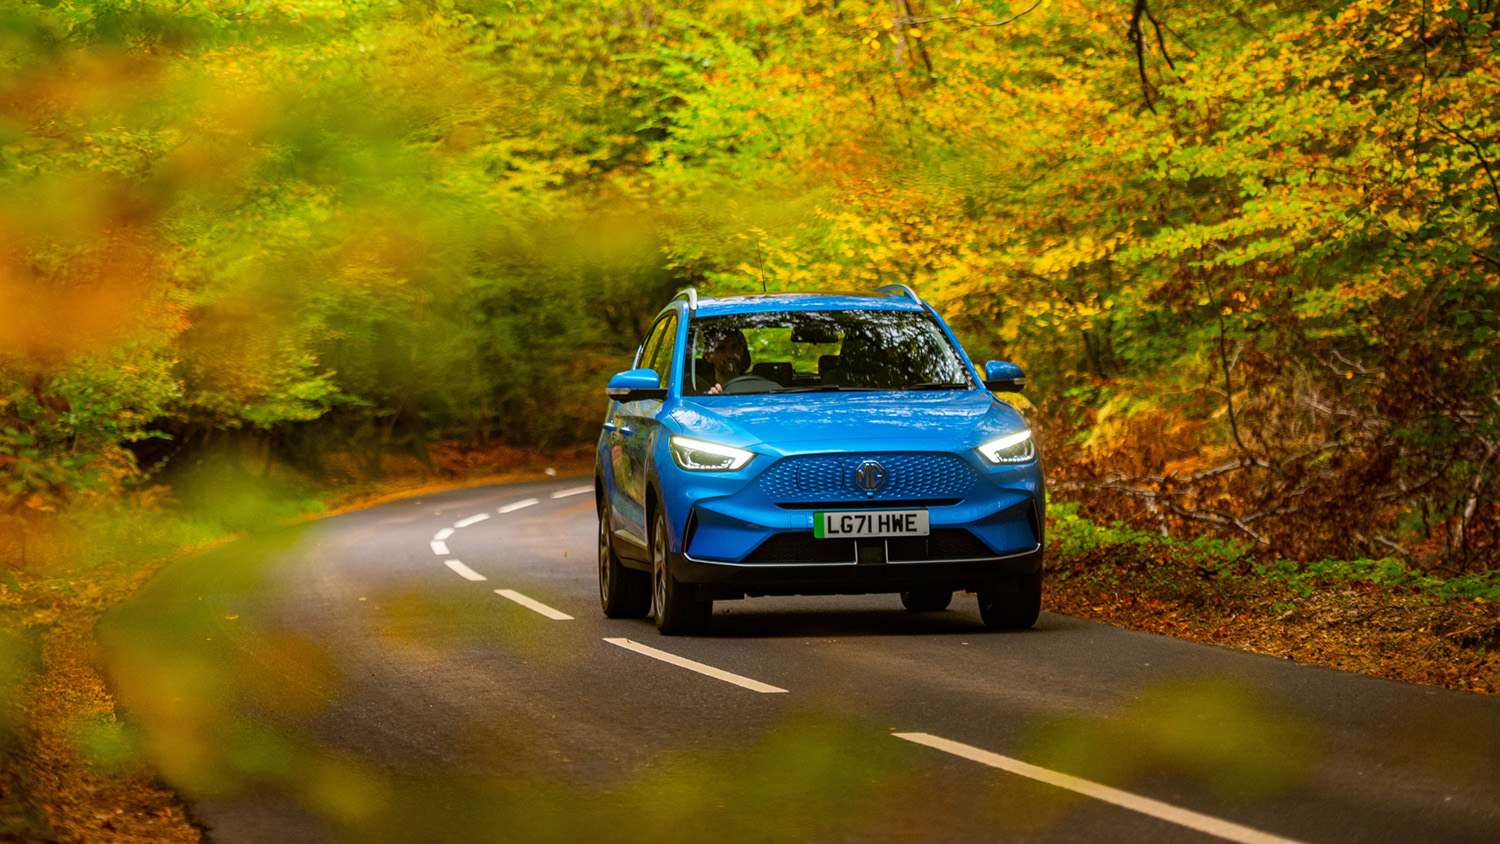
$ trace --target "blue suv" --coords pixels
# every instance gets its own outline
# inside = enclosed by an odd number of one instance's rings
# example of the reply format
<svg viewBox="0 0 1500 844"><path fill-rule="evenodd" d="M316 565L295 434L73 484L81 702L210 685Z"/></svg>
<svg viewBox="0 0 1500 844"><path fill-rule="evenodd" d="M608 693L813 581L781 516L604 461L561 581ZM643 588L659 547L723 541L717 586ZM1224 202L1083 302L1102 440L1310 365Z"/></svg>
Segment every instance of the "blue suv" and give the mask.
<svg viewBox="0 0 1500 844"><path fill-rule="evenodd" d="M706 632L714 601L762 595L898 593L908 609L934 612L948 608L955 590L976 591L984 623L995 628L1027 628L1038 618L1042 585L1044 496L1039 452L1021 415L989 391L1018 391L1025 377L1015 365L991 360L981 377L937 312L904 285L889 285L867 295L777 294L707 298L685 289L659 313L630 369L613 376L606 389L611 401L598 445L596 481L600 595L605 616L617 618L653 616L662 634Z"/></svg>

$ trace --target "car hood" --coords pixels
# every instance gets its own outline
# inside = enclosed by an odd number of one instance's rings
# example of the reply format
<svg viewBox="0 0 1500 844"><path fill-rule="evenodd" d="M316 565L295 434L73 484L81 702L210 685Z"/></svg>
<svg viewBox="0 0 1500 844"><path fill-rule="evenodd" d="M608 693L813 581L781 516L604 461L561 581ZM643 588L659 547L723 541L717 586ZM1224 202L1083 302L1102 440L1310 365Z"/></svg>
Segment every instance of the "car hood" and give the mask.
<svg viewBox="0 0 1500 844"><path fill-rule="evenodd" d="M681 400L664 421L672 432L739 447L767 446L783 455L852 447L888 450L971 448L991 438L1024 429L1027 424L1013 407L980 390L952 391L858 392L750 395L703 397Z"/></svg>

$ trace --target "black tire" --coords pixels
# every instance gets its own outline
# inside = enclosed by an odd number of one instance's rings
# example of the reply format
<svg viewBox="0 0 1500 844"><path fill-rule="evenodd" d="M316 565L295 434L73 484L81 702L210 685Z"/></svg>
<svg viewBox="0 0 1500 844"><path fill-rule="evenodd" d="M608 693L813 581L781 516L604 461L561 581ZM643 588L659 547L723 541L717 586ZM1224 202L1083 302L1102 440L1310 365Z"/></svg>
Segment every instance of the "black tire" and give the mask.
<svg viewBox="0 0 1500 844"><path fill-rule="evenodd" d="M601 606L605 616L611 618L642 618L649 614L651 607L651 580L647 573L626 568L620 561L613 547L608 504L602 501L599 506L598 568Z"/></svg>
<svg viewBox="0 0 1500 844"><path fill-rule="evenodd" d="M672 575L666 535L667 528L663 511L658 507L650 536L652 559L652 600L657 628L663 635L694 635L706 632L711 620L713 601L696 599L689 586L678 583Z"/></svg>
<svg viewBox="0 0 1500 844"><path fill-rule="evenodd" d="M992 629L1015 630L1031 628L1039 617L1042 588L1042 576L1040 572L1017 576L1014 591L1003 591L996 589L979 590L978 595L980 613L985 624Z"/></svg>
<svg viewBox="0 0 1500 844"><path fill-rule="evenodd" d="M953 591L936 588L923 588L900 592L900 598L903 606L910 611L919 612L934 612L946 610L951 604L953 597Z"/></svg>

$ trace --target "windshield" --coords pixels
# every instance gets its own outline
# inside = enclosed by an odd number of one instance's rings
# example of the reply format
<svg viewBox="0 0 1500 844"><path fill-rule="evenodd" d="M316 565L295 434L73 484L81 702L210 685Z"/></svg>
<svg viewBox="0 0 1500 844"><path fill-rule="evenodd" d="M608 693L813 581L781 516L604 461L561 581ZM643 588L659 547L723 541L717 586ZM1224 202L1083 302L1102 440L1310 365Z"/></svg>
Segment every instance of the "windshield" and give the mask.
<svg viewBox="0 0 1500 844"><path fill-rule="evenodd" d="M974 385L968 370L938 324L926 313L868 310L743 313L700 318L692 321L688 347L691 351L683 373L684 395L698 395L860 390L971 389Z"/></svg>

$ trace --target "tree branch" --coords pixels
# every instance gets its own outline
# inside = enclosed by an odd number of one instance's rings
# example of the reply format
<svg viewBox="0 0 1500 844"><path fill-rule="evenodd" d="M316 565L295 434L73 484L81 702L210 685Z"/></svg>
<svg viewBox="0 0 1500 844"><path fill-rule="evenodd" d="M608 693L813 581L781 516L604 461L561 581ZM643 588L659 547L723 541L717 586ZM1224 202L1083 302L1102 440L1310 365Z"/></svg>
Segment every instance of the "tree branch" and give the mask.
<svg viewBox="0 0 1500 844"><path fill-rule="evenodd" d="M1239 431L1234 407L1231 376L1231 365L1228 359L1227 348L1223 317L1222 313L1218 318L1220 356L1224 374L1226 400L1228 416L1234 441L1239 447L1242 453L1248 453Z"/></svg>
<svg viewBox="0 0 1500 844"><path fill-rule="evenodd" d="M1259 459L1251 458L1241 458L1241 459L1210 469L1200 471L1189 477L1191 481L1196 482L1216 477L1246 468L1273 468L1267 463Z"/></svg>
<svg viewBox="0 0 1500 844"><path fill-rule="evenodd" d="M1175 72L1175 65L1172 61L1164 41L1162 33L1162 26L1155 18L1142 1L1140 7L1153 26L1164 59L1170 68Z"/></svg>
<svg viewBox="0 0 1500 844"><path fill-rule="evenodd" d="M1129 22L1128 37L1134 49L1143 96L1147 108L1155 115L1156 111L1151 99L1151 87L1147 76L1145 64L1145 47L1144 38L1141 28L1141 17L1146 13L1146 0L1135 0L1134 7Z"/></svg>
<svg viewBox="0 0 1500 844"><path fill-rule="evenodd" d="M1472 148L1487 176L1492 188L1493 193L1496 199L1496 207L1500 209L1500 187L1481 146L1475 141L1468 137L1449 127L1433 115L1431 120L1445 131Z"/></svg>

